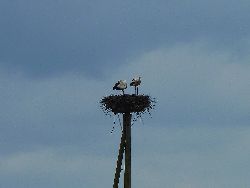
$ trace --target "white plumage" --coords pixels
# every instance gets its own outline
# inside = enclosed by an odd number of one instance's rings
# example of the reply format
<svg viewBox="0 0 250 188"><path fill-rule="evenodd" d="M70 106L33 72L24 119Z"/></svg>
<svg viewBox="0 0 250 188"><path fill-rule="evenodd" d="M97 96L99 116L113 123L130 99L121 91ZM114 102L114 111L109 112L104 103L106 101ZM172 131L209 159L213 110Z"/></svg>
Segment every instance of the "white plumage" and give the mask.
<svg viewBox="0 0 250 188"><path fill-rule="evenodd" d="M127 87L127 85L126 80L120 80L116 83L115 84L113 88L113 90L122 90L122 91L124 95L124 89L128 88Z"/></svg>
<svg viewBox="0 0 250 188"><path fill-rule="evenodd" d="M130 84L130 86L134 86L135 88L135 94L139 95L138 94L138 87L141 83L141 77L137 77L133 78Z"/></svg>

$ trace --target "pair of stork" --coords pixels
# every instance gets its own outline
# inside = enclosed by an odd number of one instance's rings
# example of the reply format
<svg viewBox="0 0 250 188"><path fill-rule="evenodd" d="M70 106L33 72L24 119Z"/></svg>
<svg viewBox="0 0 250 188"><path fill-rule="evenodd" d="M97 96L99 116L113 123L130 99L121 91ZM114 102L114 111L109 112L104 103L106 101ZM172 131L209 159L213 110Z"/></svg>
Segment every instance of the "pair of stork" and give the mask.
<svg viewBox="0 0 250 188"><path fill-rule="evenodd" d="M115 85L113 88L113 90L122 90L124 96L124 91L127 87L127 85L126 80L119 80ZM130 84L130 86L134 86L135 90L135 94L138 95L138 87L141 83L141 77L136 77L134 78L133 78Z"/></svg>

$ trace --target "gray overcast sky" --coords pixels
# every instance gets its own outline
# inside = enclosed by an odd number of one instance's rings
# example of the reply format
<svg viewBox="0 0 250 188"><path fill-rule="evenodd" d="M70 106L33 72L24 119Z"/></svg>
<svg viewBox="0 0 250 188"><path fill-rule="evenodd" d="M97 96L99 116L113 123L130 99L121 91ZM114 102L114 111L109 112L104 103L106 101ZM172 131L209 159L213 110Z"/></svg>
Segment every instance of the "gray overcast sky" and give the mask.
<svg viewBox="0 0 250 188"><path fill-rule="evenodd" d="M0 170L0 187L9 188L48 188L111 187L113 178L120 135L119 125L117 124L114 134L109 134L114 120L104 115L99 106L99 99L103 96L117 93L112 90L113 84L119 79L131 80L134 75L142 75L142 83L139 91L156 97L158 102L151 116L143 115L143 123L137 121L133 127L133 178L132 183L133 187L156 188L170 187L177 188L224 188L249 187L250 165L250 126L250 66L249 62L250 36L250 2L245 0L229 1L222 0L156 1L84 0L42 0L0 0ZM126 93L134 92L132 88L127 88Z"/></svg>

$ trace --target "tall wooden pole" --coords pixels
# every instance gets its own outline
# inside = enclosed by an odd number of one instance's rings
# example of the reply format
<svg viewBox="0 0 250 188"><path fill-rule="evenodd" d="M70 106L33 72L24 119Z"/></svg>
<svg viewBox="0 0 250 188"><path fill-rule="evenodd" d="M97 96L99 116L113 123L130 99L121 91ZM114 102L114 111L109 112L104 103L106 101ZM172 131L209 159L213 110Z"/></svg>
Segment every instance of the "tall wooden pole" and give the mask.
<svg viewBox="0 0 250 188"><path fill-rule="evenodd" d="M121 138L120 146L119 151L117 162L115 176L114 181L113 188L118 188L120 175L121 171L121 169L123 157L125 147L126 131L126 126L123 126L123 130Z"/></svg>
<svg viewBox="0 0 250 188"><path fill-rule="evenodd" d="M124 188L131 188L131 116L133 116L129 113L124 113L123 116L123 123L125 128L126 126L126 132L125 137L126 135L125 150L125 165L124 182Z"/></svg>
<svg viewBox="0 0 250 188"><path fill-rule="evenodd" d="M124 188L131 188L131 119L132 115L129 113L124 113L123 116L123 130L121 138L120 146L119 151L116 168L115 176L114 181L113 188L118 188L120 175L124 151L125 149L125 163L124 182Z"/></svg>

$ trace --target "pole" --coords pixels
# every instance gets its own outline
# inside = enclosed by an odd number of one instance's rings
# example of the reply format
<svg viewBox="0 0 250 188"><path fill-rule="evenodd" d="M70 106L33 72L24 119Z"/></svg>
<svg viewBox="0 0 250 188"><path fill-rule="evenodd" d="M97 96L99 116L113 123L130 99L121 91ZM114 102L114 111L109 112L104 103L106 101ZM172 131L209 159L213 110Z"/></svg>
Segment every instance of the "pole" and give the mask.
<svg viewBox="0 0 250 188"><path fill-rule="evenodd" d="M126 131L126 126L123 125L123 131L122 133L120 145L119 152L118 156L116 169L114 181L113 188L118 188L120 175L121 171L122 162L123 158L123 155L125 147Z"/></svg>
<svg viewBox="0 0 250 188"><path fill-rule="evenodd" d="M125 165L124 182L124 188L131 188L131 116L133 116L129 113L124 113L123 116L123 123L125 128L126 126L126 135L125 141L126 139L125 146Z"/></svg>

